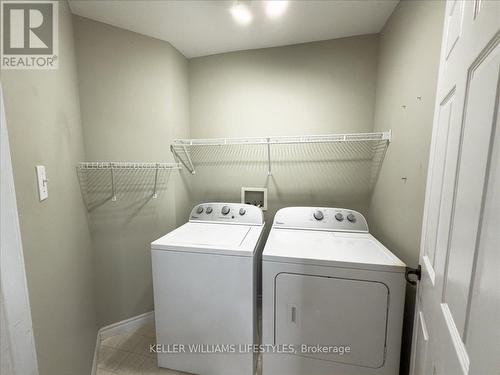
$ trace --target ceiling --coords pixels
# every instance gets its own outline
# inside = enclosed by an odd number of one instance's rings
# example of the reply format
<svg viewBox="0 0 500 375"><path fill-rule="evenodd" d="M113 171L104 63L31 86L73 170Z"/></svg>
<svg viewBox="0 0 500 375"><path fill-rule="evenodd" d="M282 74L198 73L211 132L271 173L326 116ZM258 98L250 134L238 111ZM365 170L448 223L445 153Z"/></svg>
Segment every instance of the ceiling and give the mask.
<svg viewBox="0 0 500 375"><path fill-rule="evenodd" d="M269 19L265 13L265 1L250 0L242 1L251 11L254 17L252 23L245 25L238 24L231 16L230 8L236 1L218 0L178 0L160 1L102 0L98 1L80 0L69 0L72 13L169 42L188 58L240 50L270 47L374 33L378 33L382 28L397 4L399 0L325 0L289 1L285 14L276 19Z"/></svg>

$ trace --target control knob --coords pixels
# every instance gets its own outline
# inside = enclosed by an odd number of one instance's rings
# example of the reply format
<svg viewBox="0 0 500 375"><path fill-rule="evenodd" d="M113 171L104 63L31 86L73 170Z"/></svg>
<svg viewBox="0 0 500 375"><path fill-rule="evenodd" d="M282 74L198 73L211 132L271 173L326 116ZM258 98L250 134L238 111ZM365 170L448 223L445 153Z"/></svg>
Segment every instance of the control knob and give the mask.
<svg viewBox="0 0 500 375"><path fill-rule="evenodd" d="M213 210L212 207L207 207L206 209L206 213L209 214L211 214Z"/></svg>
<svg viewBox="0 0 500 375"><path fill-rule="evenodd" d="M221 212L223 215L227 215L230 211L230 207L228 206L223 206Z"/></svg>
<svg viewBox="0 0 500 375"><path fill-rule="evenodd" d="M350 212L347 216L347 220L350 222L354 223L356 220L355 215L351 213Z"/></svg>
<svg viewBox="0 0 500 375"><path fill-rule="evenodd" d="M324 217L323 212L319 210L315 211L313 215L316 220L321 221Z"/></svg>
<svg viewBox="0 0 500 375"><path fill-rule="evenodd" d="M343 221L344 217L343 217L342 213L338 212L340 213L338 213L335 215L335 219L338 221Z"/></svg>
<svg viewBox="0 0 500 375"><path fill-rule="evenodd" d="M246 211L246 209L242 208L240 208L239 213L241 216L245 215Z"/></svg>
<svg viewBox="0 0 500 375"><path fill-rule="evenodd" d="M196 211L198 213L196 214L200 214L203 213L204 209L202 206L199 206Z"/></svg>

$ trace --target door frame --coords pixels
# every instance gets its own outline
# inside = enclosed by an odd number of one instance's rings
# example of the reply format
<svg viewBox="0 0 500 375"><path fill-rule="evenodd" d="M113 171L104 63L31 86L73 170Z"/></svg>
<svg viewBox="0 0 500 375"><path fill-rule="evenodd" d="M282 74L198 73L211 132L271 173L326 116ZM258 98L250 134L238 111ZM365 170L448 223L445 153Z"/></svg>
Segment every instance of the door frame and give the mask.
<svg viewBox="0 0 500 375"><path fill-rule="evenodd" d="M1 350L2 355L6 355L8 359L2 359L2 371L8 365L10 375L38 375L38 368L29 297L17 207L11 159L2 88L0 83L0 205L1 209L0 220L0 309L2 329Z"/></svg>

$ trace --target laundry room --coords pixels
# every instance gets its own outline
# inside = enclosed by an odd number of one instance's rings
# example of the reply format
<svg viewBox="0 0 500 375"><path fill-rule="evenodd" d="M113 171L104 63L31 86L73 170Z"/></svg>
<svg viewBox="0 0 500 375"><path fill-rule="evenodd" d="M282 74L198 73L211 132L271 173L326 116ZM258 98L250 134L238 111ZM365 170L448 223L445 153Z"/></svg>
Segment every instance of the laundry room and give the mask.
<svg viewBox="0 0 500 375"><path fill-rule="evenodd" d="M500 0L1 0L0 102L1 106L1 214L0 375L111 375L115 374L282 375L500 375L500 294L498 290L500 226L498 109L500 88Z"/></svg>

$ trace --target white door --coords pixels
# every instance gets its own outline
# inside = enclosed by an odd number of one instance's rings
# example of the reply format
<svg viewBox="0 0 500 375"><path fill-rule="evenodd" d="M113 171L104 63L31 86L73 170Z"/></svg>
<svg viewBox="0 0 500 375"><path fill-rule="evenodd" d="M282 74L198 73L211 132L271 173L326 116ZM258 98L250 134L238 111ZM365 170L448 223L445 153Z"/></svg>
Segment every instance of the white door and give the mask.
<svg viewBox="0 0 500 375"><path fill-rule="evenodd" d="M412 374L436 374L451 375L468 374L500 375L500 129L498 125L500 50L500 1L481 0L469 1L447 0L434 123L421 244L422 279L418 290L413 345Z"/></svg>

